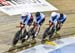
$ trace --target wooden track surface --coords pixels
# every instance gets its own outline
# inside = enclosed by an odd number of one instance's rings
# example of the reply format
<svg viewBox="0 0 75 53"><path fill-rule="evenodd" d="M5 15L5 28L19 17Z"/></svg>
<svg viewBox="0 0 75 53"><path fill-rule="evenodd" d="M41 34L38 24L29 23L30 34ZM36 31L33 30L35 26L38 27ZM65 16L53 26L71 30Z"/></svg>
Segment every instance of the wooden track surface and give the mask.
<svg viewBox="0 0 75 53"><path fill-rule="evenodd" d="M14 38L14 35L18 29L18 28L15 27L19 24L19 16L21 15L15 16L7 16L7 15L2 13L1 11L0 13L0 53L1 53L9 49L9 47L11 47L13 36ZM75 2L74 0L48 0L48 1L58 8L60 11L63 11L63 13L69 12L71 14L67 14L67 20L60 31L59 32L60 35L67 35L67 38L69 34L71 34L75 33L75 14L71 12L74 12L75 10L75 4L74 6ZM45 22L42 27L38 37L38 39L40 39L44 30L45 30L45 27L46 29L48 25L44 25L49 22L48 21L45 21ZM46 20L47 20L48 20L50 15L48 11L48 14L44 13L47 15Z"/></svg>

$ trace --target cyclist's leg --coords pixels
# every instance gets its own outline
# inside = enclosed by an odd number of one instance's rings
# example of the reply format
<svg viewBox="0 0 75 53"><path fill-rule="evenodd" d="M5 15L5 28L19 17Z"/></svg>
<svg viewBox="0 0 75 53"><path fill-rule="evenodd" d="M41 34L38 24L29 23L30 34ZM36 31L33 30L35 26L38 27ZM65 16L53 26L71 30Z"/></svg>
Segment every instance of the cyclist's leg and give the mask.
<svg viewBox="0 0 75 53"><path fill-rule="evenodd" d="M27 25L25 25L25 29L22 36L22 43L26 40L28 40L30 36L28 32L29 30L29 26Z"/></svg>
<svg viewBox="0 0 75 53"><path fill-rule="evenodd" d="M36 26L33 31L33 32L32 36L33 35L32 39L35 39L38 34L40 30L40 26Z"/></svg>
<svg viewBox="0 0 75 53"><path fill-rule="evenodd" d="M66 20L65 18L64 20L58 23L56 29L58 31L61 29L62 25Z"/></svg>
<svg viewBox="0 0 75 53"><path fill-rule="evenodd" d="M59 31L61 28L61 23L57 23L56 27L56 31Z"/></svg>

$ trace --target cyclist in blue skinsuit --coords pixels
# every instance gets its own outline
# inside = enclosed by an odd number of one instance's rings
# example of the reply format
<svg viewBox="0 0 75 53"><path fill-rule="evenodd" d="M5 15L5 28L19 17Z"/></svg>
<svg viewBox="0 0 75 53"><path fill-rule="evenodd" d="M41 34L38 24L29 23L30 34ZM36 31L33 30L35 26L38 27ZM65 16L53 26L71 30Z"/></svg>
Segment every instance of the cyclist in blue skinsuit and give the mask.
<svg viewBox="0 0 75 53"><path fill-rule="evenodd" d="M44 33L43 36L42 41L45 40L46 36L49 35L49 40L51 38L54 33L55 32L60 30L66 19L66 15L65 15L62 13L52 12L49 20L49 26ZM56 26L52 29L51 33L50 31L52 26ZM46 35L45 33L46 31L47 33Z"/></svg>

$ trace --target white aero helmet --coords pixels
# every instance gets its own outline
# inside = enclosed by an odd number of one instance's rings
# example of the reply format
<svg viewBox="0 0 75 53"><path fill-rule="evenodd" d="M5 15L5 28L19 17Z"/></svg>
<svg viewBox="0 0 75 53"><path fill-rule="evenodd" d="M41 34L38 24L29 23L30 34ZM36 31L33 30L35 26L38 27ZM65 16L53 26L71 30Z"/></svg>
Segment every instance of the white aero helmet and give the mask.
<svg viewBox="0 0 75 53"><path fill-rule="evenodd" d="M52 11L51 16L56 16L57 14L57 12L53 12Z"/></svg>

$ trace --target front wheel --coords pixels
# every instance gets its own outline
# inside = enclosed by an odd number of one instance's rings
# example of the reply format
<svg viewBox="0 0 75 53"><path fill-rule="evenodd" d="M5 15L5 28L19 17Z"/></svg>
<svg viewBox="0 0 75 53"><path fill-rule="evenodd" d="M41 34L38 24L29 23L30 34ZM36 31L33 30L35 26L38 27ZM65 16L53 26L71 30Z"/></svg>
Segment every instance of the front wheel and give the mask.
<svg viewBox="0 0 75 53"><path fill-rule="evenodd" d="M43 40L48 36L48 33L50 29L50 27L49 27L47 28L46 29L44 32L42 41Z"/></svg>
<svg viewBox="0 0 75 53"><path fill-rule="evenodd" d="M16 45L18 41L20 38L20 36L22 32L22 30L18 30L20 31L17 31L13 40L13 45Z"/></svg>

